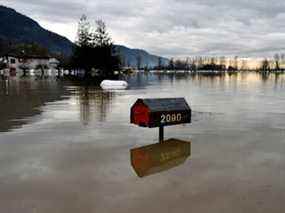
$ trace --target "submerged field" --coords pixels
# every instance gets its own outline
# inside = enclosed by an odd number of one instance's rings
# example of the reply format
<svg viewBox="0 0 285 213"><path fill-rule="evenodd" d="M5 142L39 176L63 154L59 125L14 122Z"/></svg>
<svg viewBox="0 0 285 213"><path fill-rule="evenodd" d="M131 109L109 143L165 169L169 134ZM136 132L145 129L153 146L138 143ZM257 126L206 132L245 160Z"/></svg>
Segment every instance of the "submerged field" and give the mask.
<svg viewBox="0 0 285 213"><path fill-rule="evenodd" d="M264 76L254 73L243 73L221 76L193 76L184 73L154 74L139 73L127 78L130 88L124 91L103 91L96 87L88 87L65 82L47 81L12 81L8 86L1 82L0 99L0 212L25 213L38 212L42 213L83 212L171 212L283 212L285 205L285 147L285 75L268 75ZM166 139L172 137L192 141L192 156L182 165L173 169L141 179L137 177L131 167L129 149L157 142L158 138L158 130L137 127L130 124L130 106L139 98L153 97L185 97L193 111L193 124L165 128Z"/></svg>

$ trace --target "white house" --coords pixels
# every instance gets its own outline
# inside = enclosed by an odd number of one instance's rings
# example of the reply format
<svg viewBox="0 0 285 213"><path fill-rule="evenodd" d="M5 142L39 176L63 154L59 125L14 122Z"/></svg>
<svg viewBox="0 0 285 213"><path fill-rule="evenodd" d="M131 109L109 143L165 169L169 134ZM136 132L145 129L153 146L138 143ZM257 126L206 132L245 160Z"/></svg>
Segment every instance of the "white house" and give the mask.
<svg viewBox="0 0 285 213"><path fill-rule="evenodd" d="M0 58L0 63L2 60L6 65L5 74L9 77L20 77L24 75L29 76L38 75L51 76L55 76L57 72L57 67L59 63L60 62L56 59L51 57L45 56L37 56L27 55L7 54L1 57Z"/></svg>

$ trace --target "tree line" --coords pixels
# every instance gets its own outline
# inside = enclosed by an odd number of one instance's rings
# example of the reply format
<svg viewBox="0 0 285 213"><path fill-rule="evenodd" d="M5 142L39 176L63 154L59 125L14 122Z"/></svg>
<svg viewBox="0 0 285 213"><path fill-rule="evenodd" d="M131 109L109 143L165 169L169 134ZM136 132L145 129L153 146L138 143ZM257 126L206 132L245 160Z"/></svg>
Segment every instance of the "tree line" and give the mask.
<svg viewBox="0 0 285 213"><path fill-rule="evenodd" d="M187 70L191 71L202 70L219 70L221 71L230 70L247 69L247 63L244 59L242 62L242 66L239 66L239 59L237 56L233 58L229 59L224 56L218 57L217 57L195 56L197 57L188 57L184 59L177 59L171 58L168 65L162 65L160 57L158 60L158 65L154 68L160 70L166 69L169 70Z"/></svg>
<svg viewBox="0 0 285 213"><path fill-rule="evenodd" d="M273 58L267 59L269 58L264 58L261 63L260 70L264 72L269 71L283 71L285 70L283 66L284 66L285 62L285 54L281 53L283 54L275 53L277 54L274 54Z"/></svg>
<svg viewBox="0 0 285 213"><path fill-rule="evenodd" d="M154 69L161 70L181 70L196 71L200 70L225 71L244 71L248 70L265 71L284 71L285 59L285 54L280 54L276 53L273 57L269 58L264 58L263 60L253 59L251 60L256 60L256 66L254 67L250 64L250 60L236 56L234 57L227 57L223 56L217 57L197 56L193 57L187 57L184 59L178 59L170 58L168 65L163 65L161 62L161 58L158 59L157 66L154 67Z"/></svg>

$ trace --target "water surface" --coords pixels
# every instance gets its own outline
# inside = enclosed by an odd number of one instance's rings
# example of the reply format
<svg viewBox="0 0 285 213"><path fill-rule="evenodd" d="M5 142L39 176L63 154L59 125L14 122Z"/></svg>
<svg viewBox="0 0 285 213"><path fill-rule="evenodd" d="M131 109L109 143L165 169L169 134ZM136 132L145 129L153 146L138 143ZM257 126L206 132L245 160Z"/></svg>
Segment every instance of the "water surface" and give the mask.
<svg viewBox="0 0 285 213"><path fill-rule="evenodd" d="M88 212L192 212L283 212L285 197L285 75L274 75L264 76L254 73L244 73L228 76L194 76L187 74L146 74L140 73L127 78L131 89L124 91L102 91L99 87L78 85L72 83L57 81L22 81L0 82L0 212L26 213L37 212L59 213ZM167 127L165 131L166 138L174 137L192 141L192 156L185 164L173 169L141 179L136 176L130 165L129 149L158 142L158 130L137 127L129 123L130 108L137 98L160 98L163 97L185 97L193 111L193 124Z"/></svg>

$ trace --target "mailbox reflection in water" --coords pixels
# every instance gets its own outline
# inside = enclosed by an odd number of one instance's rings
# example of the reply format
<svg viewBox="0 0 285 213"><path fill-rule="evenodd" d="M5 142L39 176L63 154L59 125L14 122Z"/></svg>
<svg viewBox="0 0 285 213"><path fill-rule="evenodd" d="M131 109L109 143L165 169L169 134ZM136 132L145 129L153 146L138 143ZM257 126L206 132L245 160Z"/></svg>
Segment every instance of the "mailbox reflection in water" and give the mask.
<svg viewBox="0 0 285 213"><path fill-rule="evenodd" d="M191 109L184 98L161 98L157 99L138 99L131 108L131 114L130 119L132 123L142 127L148 127L150 128L159 127L159 143L138 148L132 149L131 151L131 162L132 166L139 177L142 177L169 169L184 163L186 159L190 156L191 150L191 142L174 139L164 140L163 138L164 132L163 127L167 126L187 123L191 123Z"/></svg>
<svg viewBox="0 0 285 213"><path fill-rule="evenodd" d="M130 151L131 155L131 163L136 173L139 177L143 177L152 174L167 170L177 166L184 163L191 153L191 142L188 142L176 139L170 139L160 143L154 144L138 148L133 149Z"/></svg>

